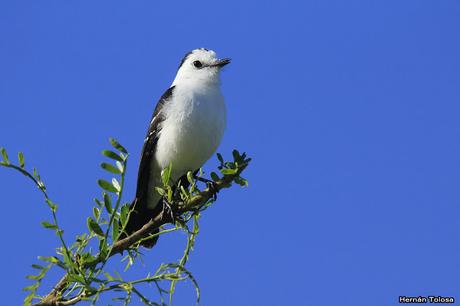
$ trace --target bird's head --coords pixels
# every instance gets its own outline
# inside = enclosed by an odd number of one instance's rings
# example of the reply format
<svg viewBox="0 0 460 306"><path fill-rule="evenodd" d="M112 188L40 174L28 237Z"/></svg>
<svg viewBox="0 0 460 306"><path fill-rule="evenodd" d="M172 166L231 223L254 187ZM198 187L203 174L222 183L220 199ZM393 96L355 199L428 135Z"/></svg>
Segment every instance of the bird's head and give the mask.
<svg viewBox="0 0 460 306"><path fill-rule="evenodd" d="M218 59L216 53L211 50L200 48L201 49L196 49L186 54L182 60L178 69L176 77L173 83L175 85L180 82L193 82L207 84L220 83L220 72L221 68L230 63L230 59L227 58L223 59Z"/></svg>

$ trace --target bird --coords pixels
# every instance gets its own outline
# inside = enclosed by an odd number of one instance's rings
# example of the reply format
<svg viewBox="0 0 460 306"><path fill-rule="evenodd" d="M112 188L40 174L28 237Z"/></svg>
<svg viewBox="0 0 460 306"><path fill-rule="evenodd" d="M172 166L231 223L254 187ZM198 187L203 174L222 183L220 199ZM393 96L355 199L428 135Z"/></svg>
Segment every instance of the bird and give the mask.
<svg viewBox="0 0 460 306"><path fill-rule="evenodd" d="M136 231L161 212L163 208L162 197L157 191L155 187L162 187L161 171L171 165L171 182L176 183L190 171L195 172L215 153L223 137L226 126L226 107L221 89L220 73L222 68L232 61L228 58L219 59L215 51L204 48L199 48L187 53L181 61L174 79L171 85L164 93L156 104L144 141L139 165L135 198L131 205L131 213L124 232L128 235ZM149 248L153 247L157 241L157 237L142 241L142 246Z"/></svg>

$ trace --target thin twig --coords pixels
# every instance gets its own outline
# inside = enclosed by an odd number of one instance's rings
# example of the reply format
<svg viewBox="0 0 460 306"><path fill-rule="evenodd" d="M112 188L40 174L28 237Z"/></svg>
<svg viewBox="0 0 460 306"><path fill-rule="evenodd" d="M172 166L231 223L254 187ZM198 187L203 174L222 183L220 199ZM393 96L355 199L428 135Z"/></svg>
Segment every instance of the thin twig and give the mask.
<svg viewBox="0 0 460 306"><path fill-rule="evenodd" d="M240 165L236 173L224 175L221 179L215 182L213 188L206 188L198 194L186 201L179 201L173 204L174 215L179 216L188 212L194 212L198 210L211 199L216 196L220 190L230 187L232 182L240 175L248 164ZM169 214L159 214L149 221L140 229L133 233L129 236L116 242L111 246L110 251L107 257L99 257L90 265L94 266L99 263L104 262L110 257L116 254L122 253L133 245L145 238L165 224L172 222L171 218ZM42 300L33 306L61 306L74 304L86 297L88 293L83 293L67 300L62 300L61 293L68 287L68 274L65 274L53 288L49 294L45 296Z"/></svg>

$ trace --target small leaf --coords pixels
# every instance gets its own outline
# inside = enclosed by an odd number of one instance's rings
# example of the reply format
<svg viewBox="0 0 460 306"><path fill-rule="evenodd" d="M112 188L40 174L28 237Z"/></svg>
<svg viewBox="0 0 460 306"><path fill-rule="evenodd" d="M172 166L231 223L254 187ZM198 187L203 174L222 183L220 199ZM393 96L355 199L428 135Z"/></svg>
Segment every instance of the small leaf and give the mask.
<svg viewBox="0 0 460 306"><path fill-rule="evenodd" d="M38 288L39 284L38 282L34 284L23 288L22 290L25 291L34 291Z"/></svg>
<svg viewBox="0 0 460 306"><path fill-rule="evenodd" d="M167 188L167 200L170 202L172 202L173 191L171 187L169 185Z"/></svg>
<svg viewBox="0 0 460 306"><path fill-rule="evenodd" d="M115 279L107 272L103 272L103 273L106 277L108 281L112 281Z"/></svg>
<svg viewBox="0 0 460 306"><path fill-rule="evenodd" d="M117 168L110 164L104 162L102 163L101 164L101 168L102 168L107 171L114 174L121 174L122 172Z"/></svg>
<svg viewBox="0 0 460 306"><path fill-rule="evenodd" d="M60 262L59 259L53 256L46 257L44 256L38 256L38 259L43 261L52 263L56 264Z"/></svg>
<svg viewBox="0 0 460 306"><path fill-rule="evenodd" d="M193 184L195 181L193 175L194 174L190 171L188 171L187 174L187 179L190 184Z"/></svg>
<svg viewBox="0 0 460 306"><path fill-rule="evenodd" d="M210 175L212 179L212 180L217 181L219 180L219 176L214 172L211 172Z"/></svg>
<svg viewBox="0 0 460 306"><path fill-rule="evenodd" d="M112 227L112 239L113 241L117 241L117 240L119 236L119 222L115 217Z"/></svg>
<svg viewBox="0 0 460 306"><path fill-rule="evenodd" d="M37 264L32 264L32 267L36 269L43 270L41 269L45 269L46 268L42 266Z"/></svg>
<svg viewBox="0 0 460 306"><path fill-rule="evenodd" d="M130 212L129 204L126 204L122 206L120 212L120 221L122 225L123 229L125 227L128 220L129 210Z"/></svg>
<svg viewBox="0 0 460 306"><path fill-rule="evenodd" d="M163 188L159 187L155 187L155 189L159 195L160 194L162 196L166 195L165 194L165 190Z"/></svg>
<svg viewBox="0 0 460 306"><path fill-rule="evenodd" d="M234 161L238 161L240 159L240 155L238 151L237 150L233 150L232 153L234 160Z"/></svg>
<svg viewBox="0 0 460 306"><path fill-rule="evenodd" d="M123 279L121 275L120 275L118 271L115 270L114 272L116 275L118 280L122 280Z"/></svg>
<svg viewBox="0 0 460 306"><path fill-rule="evenodd" d="M244 186L248 186L248 181L245 179L240 177L236 177L234 180L235 182L241 186L246 187Z"/></svg>
<svg viewBox="0 0 460 306"><path fill-rule="evenodd" d="M100 252L99 256L105 258L108 253L108 246L104 238L100 240L99 247L99 252Z"/></svg>
<svg viewBox="0 0 460 306"><path fill-rule="evenodd" d="M85 255L84 262L82 265L89 265L93 263L96 259L95 257L89 254L86 257Z"/></svg>
<svg viewBox="0 0 460 306"><path fill-rule="evenodd" d="M108 213L111 214L113 210L111 202L111 200L110 196L106 193L105 192L103 196L104 198L104 205Z"/></svg>
<svg viewBox="0 0 460 306"><path fill-rule="evenodd" d="M95 233L97 235L103 237L104 235L104 234L98 223L95 221L90 217L88 217L87 221L87 225L90 231Z"/></svg>
<svg viewBox="0 0 460 306"><path fill-rule="evenodd" d="M118 150L126 154L128 153L126 149L116 140L113 138L109 138L109 140L112 146Z"/></svg>
<svg viewBox="0 0 460 306"><path fill-rule="evenodd" d="M93 207L93 214L96 220L99 220L100 215L100 211L97 207Z"/></svg>
<svg viewBox="0 0 460 306"><path fill-rule="evenodd" d="M24 168L25 164L24 160L24 156L22 152L19 152L18 154L18 158L19 164L21 168Z"/></svg>
<svg viewBox="0 0 460 306"><path fill-rule="evenodd" d="M122 163L118 161L116 161L116 165L120 172L121 173L125 172L124 171L124 167Z"/></svg>
<svg viewBox="0 0 460 306"><path fill-rule="evenodd" d="M102 154L107 157L118 161L123 162L123 158L121 157L116 153L112 151L108 150L104 150L103 149Z"/></svg>
<svg viewBox="0 0 460 306"><path fill-rule="evenodd" d="M70 255L66 252L68 251L64 251L62 255L63 255L63 259L66 266L69 267L76 267L75 263L72 260L69 256Z"/></svg>
<svg viewBox="0 0 460 306"><path fill-rule="evenodd" d="M134 261L134 259L132 255L130 254L132 253L128 253L128 254L125 258L129 259L128 260L128 261L124 269L124 273L125 272L133 265Z"/></svg>
<svg viewBox="0 0 460 306"><path fill-rule="evenodd" d="M39 275L27 275L26 278L32 280L39 280L43 278L43 276Z"/></svg>
<svg viewBox="0 0 460 306"><path fill-rule="evenodd" d="M116 193L119 191L110 183L102 179L100 179L97 181L100 187L105 190L109 192Z"/></svg>
<svg viewBox="0 0 460 306"><path fill-rule="evenodd" d="M56 224L52 224L48 222L44 221L42 221L41 224L44 228L49 229L58 229L57 225Z"/></svg>
<svg viewBox="0 0 460 306"><path fill-rule="evenodd" d="M28 295L25 297L24 301L24 305L29 306L27 305L31 305L32 301L35 296L35 292L34 291L32 292Z"/></svg>
<svg viewBox="0 0 460 306"><path fill-rule="evenodd" d="M121 190L121 187L118 181L116 180L118 179L112 178L112 182L113 188L114 186L117 191L118 194Z"/></svg>
<svg viewBox="0 0 460 306"><path fill-rule="evenodd" d="M102 204L100 200L96 198L94 198L94 202L100 207L102 207Z"/></svg>
<svg viewBox="0 0 460 306"><path fill-rule="evenodd" d="M236 174L238 170L237 169L233 169L223 168L225 169L221 169L220 172L225 175L231 175Z"/></svg>
<svg viewBox="0 0 460 306"><path fill-rule="evenodd" d="M50 199L46 199L46 202L48 206L49 206L51 210L55 212L57 209L57 204L53 203Z"/></svg>
<svg viewBox="0 0 460 306"><path fill-rule="evenodd" d="M223 164L224 162L222 155L219 153L217 153L217 157L220 163Z"/></svg>
<svg viewBox="0 0 460 306"><path fill-rule="evenodd" d="M86 283L84 278L82 276L75 274L70 274L69 276L69 280L75 282L80 282L78 283L84 284Z"/></svg>
<svg viewBox="0 0 460 306"><path fill-rule="evenodd" d="M169 166L164 169L163 170L161 174L162 182L163 182L163 186L168 186L169 184L172 168L172 163L170 163Z"/></svg>
<svg viewBox="0 0 460 306"><path fill-rule="evenodd" d="M6 164L10 164L9 160L8 155L5 148L1 147L3 148L0 148L1 154L3 157L3 162Z"/></svg>

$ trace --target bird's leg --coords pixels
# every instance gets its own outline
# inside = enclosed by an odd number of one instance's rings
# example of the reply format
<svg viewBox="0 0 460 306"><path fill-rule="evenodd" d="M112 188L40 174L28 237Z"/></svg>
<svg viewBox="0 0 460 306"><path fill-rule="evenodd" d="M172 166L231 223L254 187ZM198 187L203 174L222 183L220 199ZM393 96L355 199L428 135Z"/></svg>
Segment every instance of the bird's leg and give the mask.
<svg viewBox="0 0 460 306"><path fill-rule="evenodd" d="M162 197L162 214L163 216L167 216L170 218L170 222L173 223L174 223L175 218L173 210L171 205L165 197Z"/></svg>

